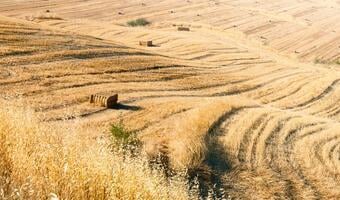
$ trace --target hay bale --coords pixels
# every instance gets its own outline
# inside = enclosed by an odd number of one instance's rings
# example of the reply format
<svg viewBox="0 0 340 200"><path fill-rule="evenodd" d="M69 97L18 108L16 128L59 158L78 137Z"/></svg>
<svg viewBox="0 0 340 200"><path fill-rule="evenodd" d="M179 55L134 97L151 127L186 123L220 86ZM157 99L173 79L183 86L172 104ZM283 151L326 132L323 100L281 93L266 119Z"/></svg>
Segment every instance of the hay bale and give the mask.
<svg viewBox="0 0 340 200"><path fill-rule="evenodd" d="M118 99L118 94L113 94L115 95L109 96L95 95L91 95L90 98L90 103L95 105L98 106L110 108L112 108L117 105Z"/></svg>
<svg viewBox="0 0 340 200"><path fill-rule="evenodd" d="M153 42L151 41L139 41L139 45L142 46L150 47L153 46Z"/></svg>
<svg viewBox="0 0 340 200"><path fill-rule="evenodd" d="M190 28L186 27L178 27L178 31L190 31Z"/></svg>

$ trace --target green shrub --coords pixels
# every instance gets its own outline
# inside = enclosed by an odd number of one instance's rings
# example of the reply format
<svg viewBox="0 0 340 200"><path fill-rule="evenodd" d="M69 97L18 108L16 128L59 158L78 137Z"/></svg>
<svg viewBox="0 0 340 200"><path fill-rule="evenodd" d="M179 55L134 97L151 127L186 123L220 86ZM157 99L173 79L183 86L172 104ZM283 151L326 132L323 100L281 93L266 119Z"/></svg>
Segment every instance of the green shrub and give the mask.
<svg viewBox="0 0 340 200"><path fill-rule="evenodd" d="M136 132L128 130L120 123L116 123L118 124L112 124L110 130L113 143L120 145L124 147L135 147L139 145L139 139L138 141Z"/></svg>
<svg viewBox="0 0 340 200"><path fill-rule="evenodd" d="M140 19L132 20L127 22L128 25L133 27L140 26L145 26L150 24L150 22L143 18L138 18Z"/></svg>

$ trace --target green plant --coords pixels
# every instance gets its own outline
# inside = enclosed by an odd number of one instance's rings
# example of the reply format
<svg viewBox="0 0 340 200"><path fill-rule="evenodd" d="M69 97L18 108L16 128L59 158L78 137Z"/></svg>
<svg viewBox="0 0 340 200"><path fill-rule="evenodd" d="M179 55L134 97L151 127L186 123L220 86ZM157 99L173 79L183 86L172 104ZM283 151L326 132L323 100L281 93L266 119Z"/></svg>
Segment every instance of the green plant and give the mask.
<svg viewBox="0 0 340 200"><path fill-rule="evenodd" d="M115 123L117 124L112 124L110 130L113 143L120 145L124 146L122 147L127 147L131 146L135 147L138 146L139 142L138 138L137 137L136 132L128 130L120 123Z"/></svg>
<svg viewBox="0 0 340 200"><path fill-rule="evenodd" d="M140 19L132 20L127 22L128 25L133 27L140 26L145 26L150 24L150 22L143 18L138 18Z"/></svg>

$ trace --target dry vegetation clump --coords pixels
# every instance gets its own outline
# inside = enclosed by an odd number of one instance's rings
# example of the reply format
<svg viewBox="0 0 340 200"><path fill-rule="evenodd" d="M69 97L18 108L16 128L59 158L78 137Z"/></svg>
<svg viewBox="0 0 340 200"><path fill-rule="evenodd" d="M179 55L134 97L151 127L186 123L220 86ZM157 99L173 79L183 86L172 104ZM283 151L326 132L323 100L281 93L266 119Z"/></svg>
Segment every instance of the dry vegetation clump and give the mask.
<svg viewBox="0 0 340 200"><path fill-rule="evenodd" d="M132 157L117 148L111 150L106 139L84 139L84 135L88 134L77 128L59 128L48 126L39 126L32 113L26 109L14 109L3 104L0 111L0 199L44 199L55 196L61 199L188 199L187 187L185 181L180 178L167 179L160 170L150 169L147 159L140 155Z"/></svg>
<svg viewBox="0 0 340 200"><path fill-rule="evenodd" d="M44 13L40 13L33 15L30 16L26 16L26 20L30 21L41 20L63 20L63 18L59 16L56 15L56 14L48 12Z"/></svg>
<svg viewBox="0 0 340 200"><path fill-rule="evenodd" d="M315 64L326 64L331 65L332 64L336 65L340 65L340 60L336 60L332 61L325 60L318 58L317 57L314 61Z"/></svg>

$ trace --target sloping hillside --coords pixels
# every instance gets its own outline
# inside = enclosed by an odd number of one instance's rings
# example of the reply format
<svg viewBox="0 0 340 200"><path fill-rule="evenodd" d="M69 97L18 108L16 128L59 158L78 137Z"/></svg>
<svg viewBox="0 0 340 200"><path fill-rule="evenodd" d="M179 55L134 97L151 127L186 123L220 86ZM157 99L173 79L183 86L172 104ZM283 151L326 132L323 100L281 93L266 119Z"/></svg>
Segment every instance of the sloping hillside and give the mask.
<svg viewBox="0 0 340 200"><path fill-rule="evenodd" d="M96 30L111 37L116 35L109 30L105 30L113 24L125 24L128 20L140 17L145 17L161 27L173 24L185 24L201 27L205 29L217 31L219 38L226 34L236 39L245 38L250 45L287 56L305 61L320 63L335 63L339 61L340 51L339 47L340 43L339 31L340 3L335 0L320 1L316 0L309 1L289 0L270 1L260 0L244 0L240 1L226 0L199 0L191 1L173 0L169 1L133 0L123 3L119 0L84 1L80 0L62 1L58 0L40 1L29 1L21 0L17 1L5 0L0 8L0 12L10 16L25 18L43 13L48 10L59 17L79 23L95 22ZM92 24L87 27L91 30Z"/></svg>
<svg viewBox="0 0 340 200"><path fill-rule="evenodd" d="M339 18L336 13L340 6L334 1L319 3L315 1L294 2L291 7L283 1L267 4L263 1L242 1L228 1L214 2L202 1L174 1L173 5L165 1L146 1L142 4L136 0L123 5L120 1L102 1L100 5L94 1L50 1L32 4L23 1L17 4L20 14L14 10L12 1L7 1L0 8L6 15L24 18L26 14L49 9L63 19L38 19L31 23L1 17L0 24L1 59L0 66L2 98L22 104L27 103L33 107L43 121L51 123L65 119L65 124L77 122L85 126L101 129L114 122L120 122L138 133L149 155L161 154L169 159L171 167L176 169L189 168L189 176L197 176L204 196L209 189L215 191L217 197L228 195L235 198L248 199L340 199L340 157L340 72L336 66L301 63L297 60L312 60L320 56L328 62L336 61L339 52L335 46L339 33L318 41L324 46L310 52L309 34L323 34L325 26L330 23L335 30L338 26L329 18L309 25L298 16L310 16L319 11L325 15L335 13L334 20ZM120 94L120 105L115 109L96 108L88 103L89 95L94 93L111 94L116 93ZM155 23L147 28L134 28L121 26L126 20L142 16L149 18ZM157 47L135 49L139 40L153 39ZM173 23L191 25L192 32L177 32ZM266 45L259 44L262 30L273 37ZM301 15L296 14L305 10L306 5L321 5ZM299 44L293 41L298 40L295 34L301 29L304 41ZM295 12L295 18L291 19L285 14L279 15L285 8L291 17ZM285 57L294 54L299 53L298 59ZM124 15L111 14L120 10ZM281 24L279 28L269 24ZM260 21L264 27L258 29ZM219 192L222 187L226 194Z"/></svg>

